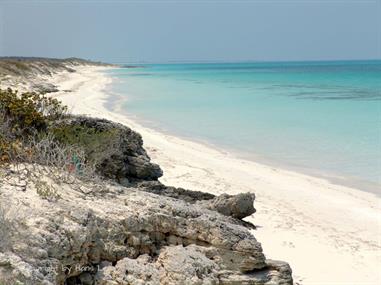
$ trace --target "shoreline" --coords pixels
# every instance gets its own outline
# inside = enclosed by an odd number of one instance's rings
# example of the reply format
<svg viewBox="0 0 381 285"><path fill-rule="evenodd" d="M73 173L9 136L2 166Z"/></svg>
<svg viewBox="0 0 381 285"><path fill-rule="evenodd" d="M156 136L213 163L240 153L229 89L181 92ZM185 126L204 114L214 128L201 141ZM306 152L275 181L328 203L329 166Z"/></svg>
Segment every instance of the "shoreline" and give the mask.
<svg viewBox="0 0 381 285"><path fill-rule="evenodd" d="M337 169L328 169L324 163L318 167L313 163L314 159L310 157L307 161L302 161L295 160L291 157L285 157L281 158L272 156L268 150L263 150L259 151L252 148L247 148L248 144L243 145L235 144L228 144L220 140L214 140L207 136L194 133L191 136L185 129L169 127L165 121L157 121L153 118L147 119L146 115L149 117L149 114L135 114L129 112L128 104L130 99L128 92L116 91L113 86L107 86L104 91L109 95L104 106L110 112L116 113L133 121L138 125L165 135L177 137L185 141L190 141L198 143L212 149L217 149L222 152L228 154L232 157L243 160L255 162L266 166L298 173L326 180L333 184L344 186L377 195L381 199L381 176L368 177L369 172L358 172L355 174L350 174L342 171L342 167L337 167ZM120 89L119 82L123 80L113 76L113 80ZM289 150L288 153L294 153ZM127 107L123 106L127 103ZM333 162L328 161L328 164Z"/></svg>
<svg viewBox="0 0 381 285"><path fill-rule="evenodd" d="M73 74L65 73L53 78L60 90L72 90L72 92L52 93L69 106L71 113L101 117L128 125L142 135L145 147L153 162L158 163L164 171L164 176L159 180L168 185L218 194L225 193L254 192L257 198L255 202L256 214L247 219L259 227L253 233L261 243L269 258L287 260L293 269L295 282L301 284L380 284L381 277L377 270L381 263L381 247L379 238L381 233L380 199L374 194L335 184L323 179L234 157L229 153L223 152L202 144L155 131L145 127L123 115L111 112L106 107L108 94L104 92L107 85L111 83L111 78L103 73L104 68L94 67L83 67Z"/></svg>
<svg viewBox="0 0 381 285"><path fill-rule="evenodd" d="M224 146L220 146L204 139L177 134L161 127L152 125L152 121L144 119L115 107L115 105L126 102L126 100L118 99L111 101L113 96L118 97L118 94L110 91L105 88L104 92L109 95L104 105L106 111L114 113L129 119L139 126L139 128L143 127L154 131L163 135L176 137L184 141L190 141L202 145L206 148L216 150L231 158L257 163L267 167L293 172L320 179L325 180L332 184L343 186L360 191L369 193L381 198L381 192L376 190L381 188L381 184L376 182L365 180L359 178L335 175L315 169L308 169L299 165L291 165L285 162L271 160L261 155L246 152Z"/></svg>

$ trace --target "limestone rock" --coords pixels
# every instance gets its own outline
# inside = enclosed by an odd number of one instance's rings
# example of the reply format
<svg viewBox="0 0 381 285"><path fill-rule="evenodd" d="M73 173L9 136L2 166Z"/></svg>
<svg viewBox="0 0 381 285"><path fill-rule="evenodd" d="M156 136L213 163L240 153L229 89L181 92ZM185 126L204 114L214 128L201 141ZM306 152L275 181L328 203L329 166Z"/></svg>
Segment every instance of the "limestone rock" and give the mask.
<svg viewBox="0 0 381 285"><path fill-rule="evenodd" d="M158 181L144 181L136 184L138 189L147 192L153 193L164 196L182 200L192 204L196 203L206 207L211 210L214 210L224 215L233 217L238 219L242 219L255 213L254 202L255 198L255 194L251 193L243 193L235 195L231 195L223 194L219 196L216 196L212 194L198 191L187 190L182 188L177 188L163 185Z"/></svg>
<svg viewBox="0 0 381 285"><path fill-rule="evenodd" d="M97 284L101 285L116 284L126 284L149 285L161 285L158 278L159 274L159 270L154 264L151 257L147 255L142 255L135 259L128 258L124 258L117 262L115 266L110 265L102 268L101 267L95 277Z"/></svg>
<svg viewBox="0 0 381 285"><path fill-rule="evenodd" d="M192 204L201 201L205 201L214 199L215 195L209 193L198 191L187 190L182 188L178 188L164 185L158 181L144 181L136 184L136 187L140 190L164 196L182 200Z"/></svg>
<svg viewBox="0 0 381 285"><path fill-rule="evenodd" d="M256 211L254 207L255 193L242 193L237 195L233 195L223 194L215 198L209 202L207 206L209 209L213 209L224 215L233 217L238 219L242 219L252 214Z"/></svg>
<svg viewBox="0 0 381 285"><path fill-rule="evenodd" d="M76 181L72 184L57 182L44 174L45 168L40 171L34 165L34 169L41 177L34 175L28 183L25 191L14 191L14 187L7 182L19 174L8 171L8 177L0 182L0 202L2 206L17 209L18 216L7 221L14 224L14 231L8 233L8 246L0 250L0 284L4 280L20 281L26 284L292 284L291 272L288 265L266 260L260 244L246 228L233 222L233 218L227 217L200 204L146 192L133 187L125 187L107 182L90 182ZM39 196L34 186L35 179L42 179L59 191L60 199L50 201ZM93 190L83 193L84 188Z"/></svg>
<svg viewBox="0 0 381 285"><path fill-rule="evenodd" d="M117 262L115 266L110 265L100 269L96 276L96 282L101 285L112 284L132 284L163 285L182 284L180 285L209 284L248 284L246 285L271 284L292 284L291 271L287 263L269 260L265 262L269 265L261 270L252 271L246 274L240 274L232 270L226 270L223 264L224 260L211 258L208 248L195 245L191 245L186 247L180 246L168 247L163 248L158 258L154 259L146 255L141 255L137 259L125 258Z"/></svg>
<svg viewBox="0 0 381 285"><path fill-rule="evenodd" d="M159 276L160 284L218 284L219 280L218 275L220 268L215 262L207 257L203 251L202 247L192 245L185 247L180 245L175 247L167 247L163 249L157 260L157 265L160 271Z"/></svg>

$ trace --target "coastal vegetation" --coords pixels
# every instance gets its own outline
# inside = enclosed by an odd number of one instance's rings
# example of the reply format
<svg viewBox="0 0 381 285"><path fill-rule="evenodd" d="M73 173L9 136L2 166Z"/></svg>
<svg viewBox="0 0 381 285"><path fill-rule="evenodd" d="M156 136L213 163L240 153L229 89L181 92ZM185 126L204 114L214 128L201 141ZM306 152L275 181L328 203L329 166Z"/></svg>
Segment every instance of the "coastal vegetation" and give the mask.
<svg viewBox="0 0 381 285"><path fill-rule="evenodd" d="M22 162L33 156L37 155L37 149L34 148L50 134L47 131L50 124L66 115L67 108L61 104L58 100L44 96L46 95L29 92L18 95L18 92L10 89L4 90L0 90L0 124L1 128L0 139L0 161L4 163L9 162Z"/></svg>
<svg viewBox="0 0 381 285"><path fill-rule="evenodd" d="M58 59L50 58L26 57L0 57L0 78L6 76L21 76L25 77L36 74L43 75L51 75L58 70L60 71L75 72L75 67L88 65L91 66L112 66L111 64L107 64L99 62L95 62L77 58Z"/></svg>

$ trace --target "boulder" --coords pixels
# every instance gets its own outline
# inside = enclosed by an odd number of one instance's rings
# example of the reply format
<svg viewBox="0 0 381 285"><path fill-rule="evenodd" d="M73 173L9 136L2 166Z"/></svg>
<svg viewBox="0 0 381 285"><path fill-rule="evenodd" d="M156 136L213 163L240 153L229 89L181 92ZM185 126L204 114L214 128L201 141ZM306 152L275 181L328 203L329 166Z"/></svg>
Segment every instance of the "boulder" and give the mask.
<svg viewBox="0 0 381 285"><path fill-rule="evenodd" d="M216 211L224 215L233 217L238 219L242 219L253 214L256 211L254 207L255 193L239 193L241 194L233 195L223 194L214 198L207 203L207 207Z"/></svg>

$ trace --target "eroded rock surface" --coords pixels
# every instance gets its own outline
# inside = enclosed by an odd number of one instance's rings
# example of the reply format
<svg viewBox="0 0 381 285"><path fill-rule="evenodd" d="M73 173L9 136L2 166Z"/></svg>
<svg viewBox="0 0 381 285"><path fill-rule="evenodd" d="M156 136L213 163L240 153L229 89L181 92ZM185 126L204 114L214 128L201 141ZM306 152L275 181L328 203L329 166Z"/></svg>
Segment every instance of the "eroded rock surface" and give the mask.
<svg viewBox="0 0 381 285"><path fill-rule="evenodd" d="M291 271L286 263L266 260L260 244L246 228L234 222L234 218L226 216L201 204L147 192L138 187L126 187L108 182L85 182L77 180L70 183L58 183L49 175L45 175L46 169L34 166L32 174L25 175L23 179L25 187L15 187L15 181L19 182L19 173L12 171L1 174L0 197L2 213L11 213L9 209L17 209L17 215L8 218L12 231L2 232L0 238L9 241L0 249L0 278L4 280L17 280L26 284L292 284ZM53 189L58 189L59 196L49 199L49 191L41 192L36 187L36 181L43 180Z"/></svg>

